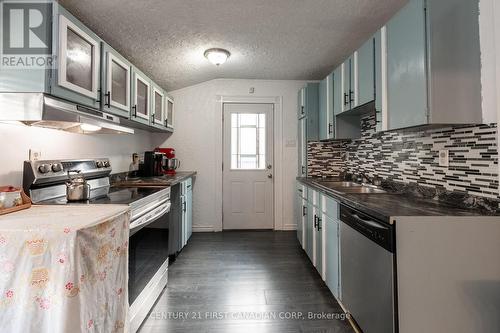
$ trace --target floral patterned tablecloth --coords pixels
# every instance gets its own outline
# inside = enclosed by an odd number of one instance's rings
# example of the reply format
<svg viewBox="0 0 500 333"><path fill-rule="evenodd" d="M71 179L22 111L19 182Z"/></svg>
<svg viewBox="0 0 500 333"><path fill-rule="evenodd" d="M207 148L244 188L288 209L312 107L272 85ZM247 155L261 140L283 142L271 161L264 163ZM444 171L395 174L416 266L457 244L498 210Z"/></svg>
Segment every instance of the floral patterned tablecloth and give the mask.
<svg viewBox="0 0 500 333"><path fill-rule="evenodd" d="M34 206L27 210L0 216L0 332L107 332L128 332L128 245L130 212L127 206L113 205L71 205L69 206Z"/></svg>

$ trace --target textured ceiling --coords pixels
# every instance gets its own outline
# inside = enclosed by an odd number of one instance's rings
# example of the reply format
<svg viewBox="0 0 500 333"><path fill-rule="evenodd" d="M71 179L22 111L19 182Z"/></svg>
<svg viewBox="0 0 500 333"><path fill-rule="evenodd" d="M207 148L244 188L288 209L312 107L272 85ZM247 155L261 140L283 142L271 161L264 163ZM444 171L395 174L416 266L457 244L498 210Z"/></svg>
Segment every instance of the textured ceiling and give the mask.
<svg viewBox="0 0 500 333"><path fill-rule="evenodd" d="M59 0L61 4L154 80L166 89L173 90L216 78L269 79L298 79L310 80L323 78L350 53L392 16L408 0L161 0ZM216 68L203 57L204 50L213 47L227 48L233 54L226 64Z"/></svg>

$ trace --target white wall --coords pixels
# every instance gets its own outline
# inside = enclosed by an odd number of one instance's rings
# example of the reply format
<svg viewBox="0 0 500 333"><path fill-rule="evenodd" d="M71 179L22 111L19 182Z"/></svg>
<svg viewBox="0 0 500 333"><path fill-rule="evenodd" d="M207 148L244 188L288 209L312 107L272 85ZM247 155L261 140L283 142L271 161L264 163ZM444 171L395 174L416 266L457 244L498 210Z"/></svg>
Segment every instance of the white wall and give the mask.
<svg viewBox="0 0 500 333"><path fill-rule="evenodd" d="M277 97L281 100L282 108L274 111L278 113L281 109L283 114L275 114L275 182L275 229L292 229L296 228L293 216L293 211L295 188L295 179L297 172L297 121L296 117L297 101L297 91L306 83L302 81L290 81L217 79L193 86L170 92L175 101L175 132L162 146L175 148L176 152L182 163L181 170L196 170L198 174L194 188L194 230L199 231L219 231L222 227L222 171L221 167L222 149L222 121L221 108L217 98L224 97ZM255 87L255 94L249 94L249 87ZM277 160L279 152L281 152L281 160ZM159 139L154 138L156 144Z"/></svg>
<svg viewBox="0 0 500 333"><path fill-rule="evenodd" d="M138 130L132 135L87 135L70 133L56 130L0 123L0 142L1 146L0 167L0 185L7 185L22 186L22 179L23 161L28 160L28 149L33 148L41 151L43 159L84 158L98 158L109 157L114 173L127 171L131 160L131 153L136 152L141 153L146 150L153 148L151 134Z"/></svg>

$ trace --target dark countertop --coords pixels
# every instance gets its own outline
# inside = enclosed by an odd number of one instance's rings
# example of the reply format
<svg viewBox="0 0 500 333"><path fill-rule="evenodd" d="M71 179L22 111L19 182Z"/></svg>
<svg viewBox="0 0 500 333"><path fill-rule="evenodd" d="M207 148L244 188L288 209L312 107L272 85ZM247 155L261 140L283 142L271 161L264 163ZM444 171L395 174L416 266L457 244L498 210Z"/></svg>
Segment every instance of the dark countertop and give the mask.
<svg viewBox="0 0 500 333"><path fill-rule="evenodd" d="M170 186L174 186L187 179L195 176L198 173L195 171L180 171L173 175L167 175L152 177L128 177L128 173L115 174L111 175L111 183L113 187L124 187L157 186L161 187Z"/></svg>
<svg viewBox="0 0 500 333"><path fill-rule="evenodd" d="M391 223L391 217L404 216L488 216L496 215L500 214L486 214L480 210L468 209L463 209L435 200L417 197L404 193L392 192L380 194L380 193L369 194L347 193L341 193L319 184L318 181L324 180L319 178L311 178L297 177L298 181L327 195L335 199L340 202L357 209L383 221Z"/></svg>

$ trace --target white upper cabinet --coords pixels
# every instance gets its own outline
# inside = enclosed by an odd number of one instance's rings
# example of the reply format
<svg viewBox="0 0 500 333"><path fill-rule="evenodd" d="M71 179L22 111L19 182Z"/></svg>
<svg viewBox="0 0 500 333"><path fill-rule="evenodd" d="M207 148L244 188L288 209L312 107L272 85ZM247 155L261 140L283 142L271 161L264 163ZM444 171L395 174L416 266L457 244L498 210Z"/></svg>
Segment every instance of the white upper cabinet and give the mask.
<svg viewBox="0 0 500 333"><path fill-rule="evenodd" d="M103 43L102 47L103 51L103 68L102 72L103 84L102 82L103 89L102 93L103 109L104 111L128 118L130 113L131 105L130 101L131 97L131 64L108 45Z"/></svg>

